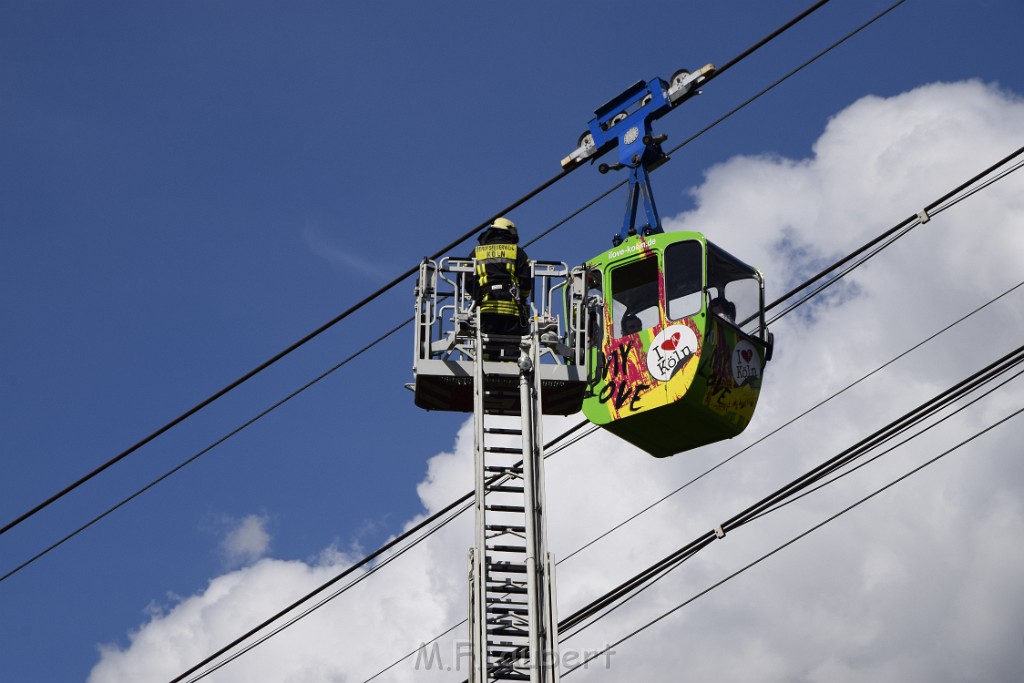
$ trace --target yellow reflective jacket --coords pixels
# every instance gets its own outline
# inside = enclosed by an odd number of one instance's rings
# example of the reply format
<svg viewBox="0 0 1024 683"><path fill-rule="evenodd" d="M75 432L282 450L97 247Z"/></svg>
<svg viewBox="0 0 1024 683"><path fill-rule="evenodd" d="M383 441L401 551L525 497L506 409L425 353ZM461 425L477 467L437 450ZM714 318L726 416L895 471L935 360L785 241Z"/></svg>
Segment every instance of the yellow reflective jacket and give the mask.
<svg viewBox="0 0 1024 683"><path fill-rule="evenodd" d="M515 244L509 243L505 231L488 231L482 236L480 245L475 248L472 256L476 262L475 278L470 283L470 289L482 313L520 316L532 290L532 282L529 259L524 251Z"/></svg>

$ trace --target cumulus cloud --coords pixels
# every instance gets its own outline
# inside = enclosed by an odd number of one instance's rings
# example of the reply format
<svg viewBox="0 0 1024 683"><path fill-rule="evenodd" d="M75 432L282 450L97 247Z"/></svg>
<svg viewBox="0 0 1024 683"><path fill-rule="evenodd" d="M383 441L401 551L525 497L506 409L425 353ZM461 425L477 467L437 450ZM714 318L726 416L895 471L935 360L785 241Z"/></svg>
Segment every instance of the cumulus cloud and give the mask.
<svg viewBox="0 0 1024 683"><path fill-rule="evenodd" d="M571 680L600 681L687 679L701 681L913 681L1015 680L1021 670L1024 632L1024 465L1019 458L1020 417L838 519L629 640L602 662L574 673ZM601 432L552 457L547 465L551 548L563 558L592 538L1022 279L1024 182L1017 173L939 215L849 276L844 290L808 314L791 314L776 323L777 347L754 422L738 439L657 461ZM668 221L670 228L700 230L730 251L763 269L775 296L821 265L865 242L1019 146L1024 123L1024 102L994 86L973 82L928 85L892 98L865 97L829 120L810 158L737 157L708 170L704 183L692 190L697 208ZM821 461L1017 346L1024 332L1020 289L731 462L558 567L559 611L564 616ZM217 672L216 681L362 681L465 616L466 551L472 540L471 519L467 515L281 635ZM569 650L594 649L622 637L875 489L1024 404L1019 379L924 436L839 483L730 534L609 617L566 643ZM339 572L352 559L329 552L319 564L266 558L211 580L205 590L166 607L132 633L126 648L104 647L90 683L169 679L291 600ZM472 433L466 422L449 452L436 455L418 492L428 514L470 489ZM456 680L454 672L425 667L414 655L378 681ZM438 645L443 665L453 666L463 626ZM570 418L546 421L548 438L576 423Z"/></svg>
<svg viewBox="0 0 1024 683"><path fill-rule="evenodd" d="M228 532L221 543L221 547L230 565L234 566L251 563L261 558L268 550L271 538L266 528L269 518L264 515L248 515L236 523Z"/></svg>

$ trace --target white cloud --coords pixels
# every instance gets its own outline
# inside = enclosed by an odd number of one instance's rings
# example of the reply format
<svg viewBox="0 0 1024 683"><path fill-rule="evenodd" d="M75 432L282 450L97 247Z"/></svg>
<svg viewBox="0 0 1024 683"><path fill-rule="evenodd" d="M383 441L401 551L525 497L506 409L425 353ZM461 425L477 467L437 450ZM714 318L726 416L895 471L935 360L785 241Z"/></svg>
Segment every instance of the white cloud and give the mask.
<svg viewBox="0 0 1024 683"><path fill-rule="evenodd" d="M575 673L572 681L662 680L680 677L698 681L911 681L1015 680L1024 665L1020 640L1024 637L1024 464L1019 457L1020 417L821 529L615 649L610 670L599 666ZM919 340L1020 280L1024 241L1024 182L1018 173L936 217L850 276L846 295L810 315L790 315L776 325L778 348L753 425L738 439L665 460L654 460L602 432L555 456L547 464L551 545L558 558ZM777 295L828 260L864 242L1019 146L1024 123L1024 103L988 85L969 82L929 85L894 98L864 98L829 121L809 160L738 157L708 171L704 184L694 190L698 208L669 222L675 228L697 229L763 270ZM1016 346L1024 334L1021 291L844 395L559 567L558 593L562 617L804 471ZM298 625L218 672L216 681L361 681L465 616L466 553L473 532L466 516ZM839 484L732 533L568 645L583 650L613 641L884 483L1024 404L1020 379L957 418ZM213 579L205 590L157 612L132 635L128 648L104 647L90 683L168 679L341 569L349 559L328 553L319 565L268 559ZM418 492L430 512L470 489L471 431L463 427L451 453L436 455ZM415 670L412 658L387 674L386 681L456 680L453 672ZM546 422L549 439L577 421L578 417ZM446 657L465 632L462 627L440 647Z"/></svg>
<svg viewBox="0 0 1024 683"><path fill-rule="evenodd" d="M266 528L269 518L264 515L248 515L236 523L225 536L221 543L221 548L231 566L235 566L251 563L263 557L269 547L271 538Z"/></svg>

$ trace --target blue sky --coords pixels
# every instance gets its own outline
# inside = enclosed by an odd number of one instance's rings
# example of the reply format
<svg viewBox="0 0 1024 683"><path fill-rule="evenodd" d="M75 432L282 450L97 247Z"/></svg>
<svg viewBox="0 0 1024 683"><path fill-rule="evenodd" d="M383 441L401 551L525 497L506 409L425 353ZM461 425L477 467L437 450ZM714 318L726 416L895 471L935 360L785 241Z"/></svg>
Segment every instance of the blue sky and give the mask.
<svg viewBox="0 0 1024 683"><path fill-rule="evenodd" d="M0 10L0 348L0 521L7 522L238 377L558 172L595 108L638 79L729 60L810 3L739 1L727 3L361 3L133 3L7 2ZM423 413L411 404L411 334L402 331L122 509L0 585L0 670L7 681L86 680L104 644L127 648L131 631L213 580L265 558L314 564L328 548L351 554L373 549L422 511L428 460L454 448L463 415ZM974 130L918 142L914 124L858 104L862 133L890 145L891 187L921 176L875 224L843 230L844 216L876 201L852 176L849 195L821 205L815 242L785 207L815 205L809 192L789 195L788 172L820 153L829 121L865 97L912 106L896 96L927 84L979 80L1019 99L1024 93L1019 34L1024 8L1010 0L910 0L881 21L681 151L652 177L662 215L715 228L724 247L766 270L771 295L795 282L772 249L795 231L825 259L888 227L999 157L969 157ZM0 573L4 573L349 355L412 314L412 282L407 282L80 489L0 537ZM891 3L837 0L709 85L703 94L657 124L672 145L679 143ZM615 195L529 249L533 257L578 263L605 249L619 224L623 198ZM526 238L547 229L615 182L588 166L512 214ZM800 371L799 357L838 376L828 329L792 329L780 367ZM911 247L859 285L872 297L887 283L905 296L929 294L886 273L924 276ZM853 328L882 357L915 339L909 330L873 326L870 310ZM758 417L773 417L805 387L793 381ZM746 213L714 213L728 187ZM454 494L470 488L469 470L437 489ZM958 252L977 271L988 264L979 246ZM760 188L774 188L775 204L740 201ZM941 119L943 98L975 91L942 91L928 111ZM746 172L749 183L714 182L732 171ZM1001 285L990 271L977 303ZM928 382L910 373L906 392Z"/></svg>

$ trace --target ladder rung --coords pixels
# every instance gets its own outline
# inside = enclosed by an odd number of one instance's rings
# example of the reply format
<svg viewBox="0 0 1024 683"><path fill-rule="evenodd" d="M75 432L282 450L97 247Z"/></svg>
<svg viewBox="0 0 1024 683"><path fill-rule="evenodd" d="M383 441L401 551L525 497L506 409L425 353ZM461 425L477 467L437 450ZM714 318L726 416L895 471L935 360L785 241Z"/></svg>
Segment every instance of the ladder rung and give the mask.
<svg viewBox="0 0 1024 683"><path fill-rule="evenodd" d="M488 678L492 680L525 681L529 681L531 675L512 670L507 671L496 671L488 673Z"/></svg>
<svg viewBox="0 0 1024 683"><path fill-rule="evenodd" d="M485 427L484 430L485 433L494 434L513 435L517 435L521 436L523 432L519 429L509 428Z"/></svg>
<svg viewBox="0 0 1024 683"><path fill-rule="evenodd" d="M522 455L522 448L510 447L486 447L485 445L484 451L488 453L503 454L511 454Z"/></svg>
<svg viewBox="0 0 1024 683"><path fill-rule="evenodd" d="M520 636L529 637L529 631L530 630L516 627L509 626L507 627L499 627L487 629L487 633L491 635L508 636Z"/></svg>
<svg viewBox="0 0 1024 683"><path fill-rule="evenodd" d="M485 466L485 471L487 472L501 474L507 474L522 475L522 467L506 466Z"/></svg>
<svg viewBox="0 0 1024 683"><path fill-rule="evenodd" d="M508 666L514 665L515 661L527 658L529 654L529 647L505 641L499 641L487 640L487 652L488 656L498 656L502 659L493 663ZM516 655L516 659L507 659L509 655Z"/></svg>
<svg viewBox="0 0 1024 683"><path fill-rule="evenodd" d="M524 513L526 507L511 505L494 504L485 506L486 510L496 512L501 512Z"/></svg>
<svg viewBox="0 0 1024 683"><path fill-rule="evenodd" d="M488 606L487 609L489 610L493 607L497 607L505 609L514 609L527 608L529 603L515 601L507 599L488 598L486 602Z"/></svg>
<svg viewBox="0 0 1024 683"><path fill-rule="evenodd" d="M489 493L524 493L524 488L520 486L497 485L484 488Z"/></svg>
<svg viewBox="0 0 1024 683"><path fill-rule="evenodd" d="M525 585L521 586L510 584L491 584L486 587L486 592L492 594L518 594L525 595L528 591Z"/></svg>
<svg viewBox="0 0 1024 683"><path fill-rule="evenodd" d="M517 614L525 611L530 607L524 602L516 602L501 600L487 600L487 614L498 609L506 609Z"/></svg>
<svg viewBox="0 0 1024 683"><path fill-rule="evenodd" d="M528 608L524 607L520 608L502 607L496 607L492 606L487 609L488 614L503 615L524 615L529 613Z"/></svg>
<svg viewBox="0 0 1024 683"><path fill-rule="evenodd" d="M508 532L512 532L525 533L526 529L525 526L496 524L485 525L485 529L489 531Z"/></svg>
<svg viewBox="0 0 1024 683"><path fill-rule="evenodd" d="M499 545L487 546L487 550L495 552L522 553L526 552L525 546L518 546L498 544Z"/></svg>
<svg viewBox="0 0 1024 683"><path fill-rule="evenodd" d="M527 572L527 565L508 562L497 562L488 564L486 567L489 573L509 573L522 574Z"/></svg>

